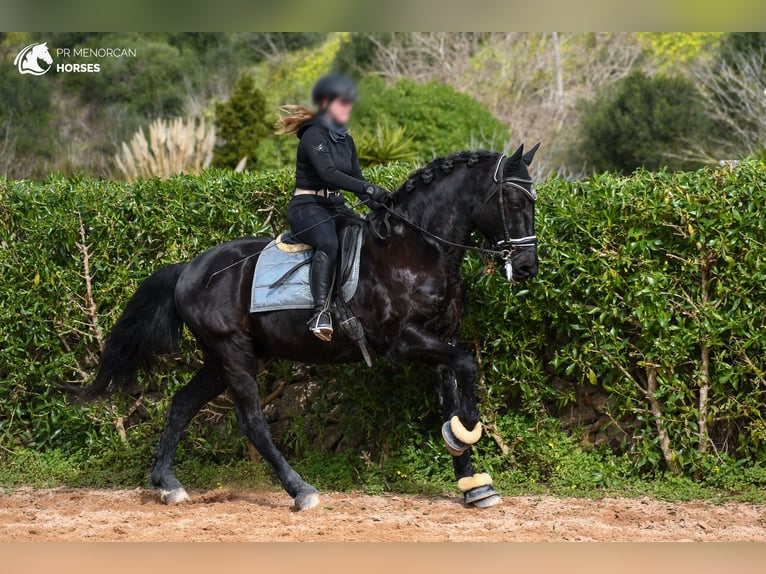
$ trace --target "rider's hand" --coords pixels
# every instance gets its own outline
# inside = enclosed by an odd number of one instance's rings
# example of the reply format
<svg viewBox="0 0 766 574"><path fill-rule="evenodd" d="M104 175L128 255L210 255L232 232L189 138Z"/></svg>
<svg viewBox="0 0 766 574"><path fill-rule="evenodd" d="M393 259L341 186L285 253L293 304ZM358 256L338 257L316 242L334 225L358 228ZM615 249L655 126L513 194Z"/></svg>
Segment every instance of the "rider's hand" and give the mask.
<svg viewBox="0 0 766 574"><path fill-rule="evenodd" d="M390 192L384 188L370 183L365 189L366 194L369 199L365 200L366 204L372 207L376 207L386 203L390 200Z"/></svg>

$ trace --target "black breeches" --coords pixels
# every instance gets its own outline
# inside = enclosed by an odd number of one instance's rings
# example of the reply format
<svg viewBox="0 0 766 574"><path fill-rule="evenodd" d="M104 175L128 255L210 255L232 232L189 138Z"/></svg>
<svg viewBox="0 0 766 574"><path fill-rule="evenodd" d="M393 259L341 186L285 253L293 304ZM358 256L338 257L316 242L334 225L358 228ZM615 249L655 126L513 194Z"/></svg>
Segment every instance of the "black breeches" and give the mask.
<svg viewBox="0 0 766 574"><path fill-rule="evenodd" d="M287 209L287 217L292 235L296 240L311 245L316 249L325 252L334 264L338 251L338 229L341 224L348 219L357 217L355 213L346 207L343 197L326 198L311 196L295 196Z"/></svg>

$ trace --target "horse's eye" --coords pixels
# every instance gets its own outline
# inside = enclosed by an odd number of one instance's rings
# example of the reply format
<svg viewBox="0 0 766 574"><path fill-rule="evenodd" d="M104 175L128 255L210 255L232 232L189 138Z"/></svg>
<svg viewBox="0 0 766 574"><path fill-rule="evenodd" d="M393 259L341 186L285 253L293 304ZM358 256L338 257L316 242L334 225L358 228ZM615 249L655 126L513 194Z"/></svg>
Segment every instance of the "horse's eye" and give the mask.
<svg viewBox="0 0 766 574"><path fill-rule="evenodd" d="M515 211L517 211L521 209L521 204L517 202L509 202L509 206L510 210Z"/></svg>

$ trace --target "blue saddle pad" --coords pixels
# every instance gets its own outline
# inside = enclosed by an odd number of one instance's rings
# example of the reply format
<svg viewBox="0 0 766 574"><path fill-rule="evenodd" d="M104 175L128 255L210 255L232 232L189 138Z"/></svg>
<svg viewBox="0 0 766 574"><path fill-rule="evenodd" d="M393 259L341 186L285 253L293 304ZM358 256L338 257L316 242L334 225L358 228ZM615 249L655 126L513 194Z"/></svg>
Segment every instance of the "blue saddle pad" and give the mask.
<svg viewBox="0 0 766 574"><path fill-rule="evenodd" d="M262 251L256 264L251 294L250 313L294 309L313 309L313 302L309 282L309 260L313 255L313 250L290 252L284 251L277 246L277 240L273 240ZM343 241L353 241L354 245L348 245L349 249L341 249L341 253L347 253L351 256L344 262L340 262L343 268L343 281L340 292L345 302L350 301L357 289L359 274L359 266L362 238L359 225L344 230ZM335 296L339 295L336 288Z"/></svg>

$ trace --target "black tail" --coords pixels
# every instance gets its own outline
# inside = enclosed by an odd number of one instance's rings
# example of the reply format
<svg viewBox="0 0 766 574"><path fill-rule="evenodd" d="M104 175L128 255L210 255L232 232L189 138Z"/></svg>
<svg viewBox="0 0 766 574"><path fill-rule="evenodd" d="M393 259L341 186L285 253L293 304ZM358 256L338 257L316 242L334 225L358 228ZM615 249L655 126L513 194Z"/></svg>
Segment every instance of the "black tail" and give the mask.
<svg viewBox="0 0 766 574"><path fill-rule="evenodd" d="M156 271L141 284L109 334L101 359L97 375L91 386L79 388L76 393L81 400L91 400L107 396L121 388L128 389L134 385L140 368L148 372L159 355L171 353L178 350L178 344L183 324L175 306L175 288L182 270L186 264L176 264Z"/></svg>

